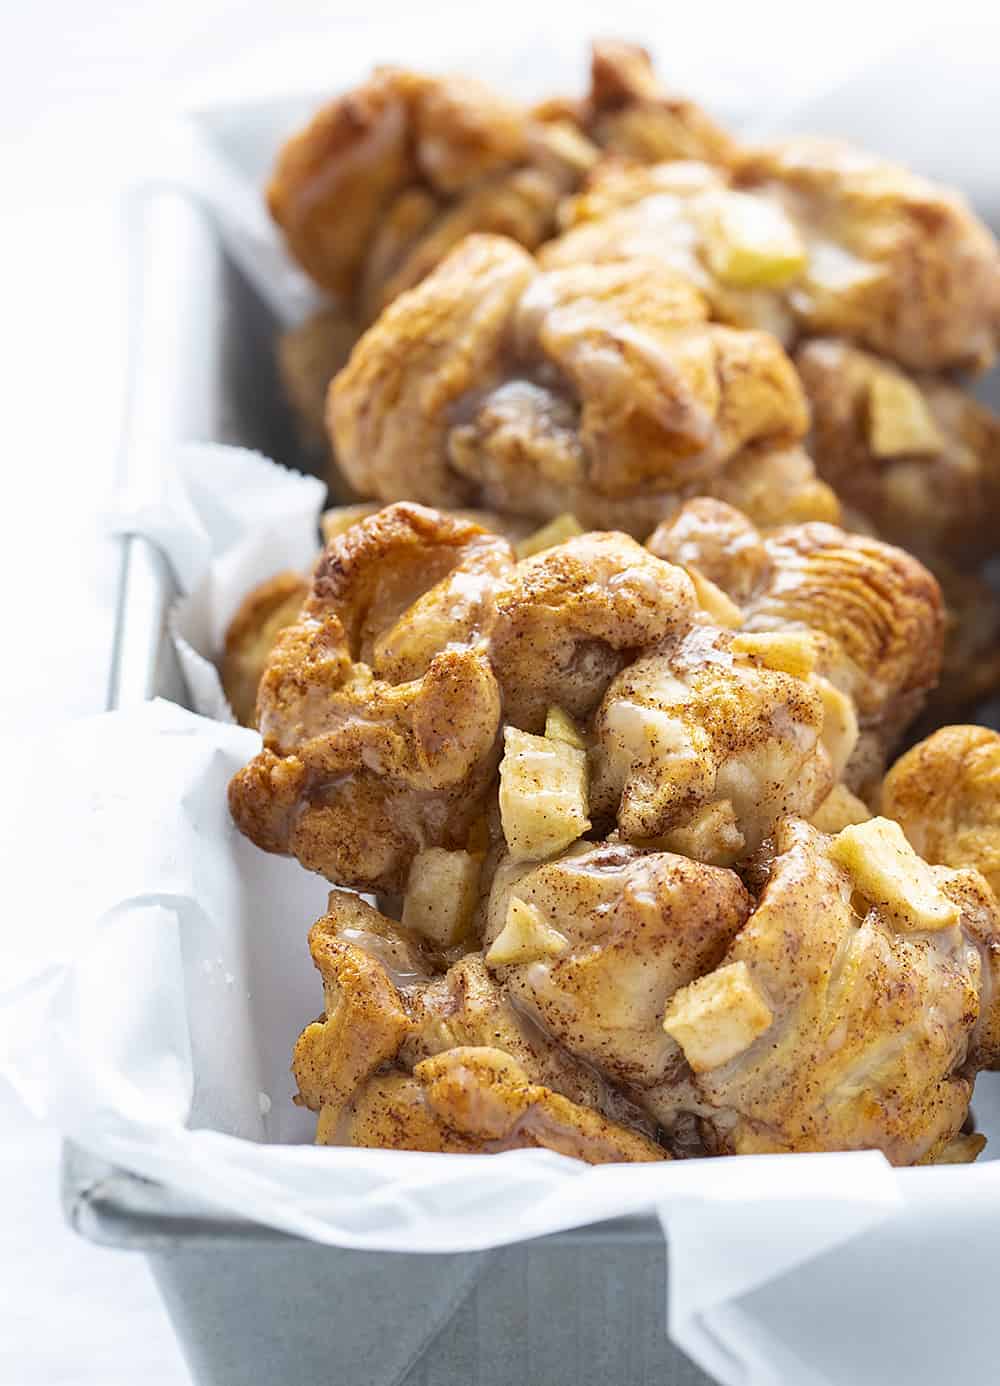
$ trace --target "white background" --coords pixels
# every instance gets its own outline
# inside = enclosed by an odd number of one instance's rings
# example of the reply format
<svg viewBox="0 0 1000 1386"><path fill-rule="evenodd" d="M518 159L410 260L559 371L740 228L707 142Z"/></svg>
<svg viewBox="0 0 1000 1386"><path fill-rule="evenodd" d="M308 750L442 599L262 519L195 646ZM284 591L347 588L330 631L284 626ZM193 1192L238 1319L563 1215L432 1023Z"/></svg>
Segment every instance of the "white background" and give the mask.
<svg viewBox="0 0 1000 1386"><path fill-rule="evenodd" d="M390 4L234 3L223 0L89 0L0 0L0 295L4 517L1 545L4 784L31 766L32 743L61 719L101 709L105 695L115 571L115 550L100 538L99 518L113 485L123 402L127 309L119 193L143 168L157 121L193 92L295 84L289 57L302 33L315 32L312 57L343 70L346 50L361 72L374 59L406 60L415 15L422 61L433 48L435 31L474 54L502 48L507 32L580 34L615 31L652 41L669 73L695 93L723 94L733 85L767 103L791 101L915 34L934 15L931 6L842 1L835 6L763 3L685 7L617 2L613 8L588 6ZM57 1139L21 1114L10 1093L0 1094L0 1386L179 1386L188 1379L143 1261L86 1246L63 1229L57 1207ZM44 929L46 912L59 908L57 858L50 878L33 898L5 902L3 929ZM44 832L44 824L18 823L14 797L0 795L0 842L15 851L18 832ZM976 12L972 1L948 7L954 16Z"/></svg>

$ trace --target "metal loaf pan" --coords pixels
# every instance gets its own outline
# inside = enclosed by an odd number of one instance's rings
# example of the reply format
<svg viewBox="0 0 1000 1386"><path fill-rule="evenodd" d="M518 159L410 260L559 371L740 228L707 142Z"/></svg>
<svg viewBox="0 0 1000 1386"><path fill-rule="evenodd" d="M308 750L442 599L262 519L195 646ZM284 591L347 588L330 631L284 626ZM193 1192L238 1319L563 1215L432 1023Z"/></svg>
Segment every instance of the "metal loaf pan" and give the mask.
<svg viewBox="0 0 1000 1386"><path fill-rule="evenodd" d="M64 1152L62 1193L66 1217L76 1232L103 1245L145 1253L198 1386L243 1386L250 1381L309 1386L328 1381L360 1386L498 1386L535 1380L554 1386L703 1386L710 1381L669 1340L665 1331L667 1256L660 1225L654 1218L621 1220L479 1254L419 1256L360 1252L315 1245L217 1212L67 1145ZM208 214L179 193L163 191L144 200L136 227L138 311L121 480L151 498L163 484L156 471L166 443L206 439L252 447L291 465L303 467L273 367L275 321L227 256ZM167 561L144 537L124 539L109 705L116 708L158 695L185 703L186 691L166 633L166 615L176 590Z"/></svg>

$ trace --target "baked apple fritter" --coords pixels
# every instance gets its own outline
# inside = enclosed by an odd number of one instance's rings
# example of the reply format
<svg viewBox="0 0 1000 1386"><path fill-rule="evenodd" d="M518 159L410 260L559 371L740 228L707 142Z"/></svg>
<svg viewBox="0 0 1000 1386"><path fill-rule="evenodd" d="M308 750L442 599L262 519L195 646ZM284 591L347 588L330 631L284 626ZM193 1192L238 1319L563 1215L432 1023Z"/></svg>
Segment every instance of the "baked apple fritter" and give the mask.
<svg viewBox="0 0 1000 1386"><path fill-rule="evenodd" d="M525 860L552 854L587 832L616 829L628 841L662 845L720 865L746 859L785 814L813 815L843 773L855 790L879 775L891 742L915 714L940 662L942 619L938 586L918 562L890 546L821 524L792 525L763 536L722 501L692 501L643 548L624 534L589 532L518 561L508 542L463 519L403 503L366 517L328 544L297 620L280 634L261 682L257 708L265 749L232 780L231 804L238 826L266 850L290 853L339 884L399 894L419 853L469 851L491 805L497 806L509 850Z"/></svg>
<svg viewBox="0 0 1000 1386"><path fill-rule="evenodd" d="M268 205L294 257L318 285L367 323L402 290L420 281L464 236L477 231L503 233L533 249L554 230L557 204L594 162L599 151L567 120L543 120L477 82L461 77L439 78L389 67L379 68L362 86L330 102L281 150L268 186Z"/></svg>
<svg viewBox="0 0 1000 1386"><path fill-rule="evenodd" d="M957 195L900 167L837 142L800 137L741 151L730 169L691 161L642 166L599 164L583 192L560 208L565 234L545 246L540 257L545 268L652 257L683 273L706 297L717 321L773 331L787 346L806 336L835 336L851 340L915 370L933 371L959 367L983 368L994 360L1000 316L1000 252L993 236Z"/></svg>
<svg viewBox="0 0 1000 1386"><path fill-rule="evenodd" d="M318 1142L469 1153L541 1145L594 1162L664 1158L662 1143L679 1155L880 1148L896 1165L975 1159L983 1138L963 1133L976 1070L1000 1065L1000 919L996 899L978 872L927 866L891 821L876 818L830 837L796 819L784 819L763 863L763 889L755 900L733 872L670 853L611 843L581 843L548 863L501 862L494 879L481 947L452 960L354 896L335 891L309 942L324 983L325 1015L302 1032L292 1061L302 1102L318 1113Z"/></svg>
<svg viewBox="0 0 1000 1386"><path fill-rule="evenodd" d="M397 506L370 517L331 542L318 564L298 621L280 633L258 691L258 718L265 749L231 782L230 803L238 826L265 850L288 852L342 884L398 891L415 852L427 846L461 847L495 774L501 714L500 689L484 648L496 580L514 566L509 543L471 524L413 506Z"/></svg>
<svg viewBox="0 0 1000 1386"><path fill-rule="evenodd" d="M583 101L552 100L529 111L463 78L441 78L381 67L364 84L331 102L281 150L269 185L268 203L293 255L316 282L339 301L281 335L278 352L279 372L306 446L326 445L322 405L329 381L341 369L361 331L393 298L422 279L467 235L478 232L503 233L532 250L556 231L560 198L577 188L602 152L648 161L672 158L699 158L726 163L733 151L732 139L692 102L660 88L648 54L634 45L607 41L593 45L590 92Z"/></svg>
<svg viewBox="0 0 1000 1386"><path fill-rule="evenodd" d="M906 752L891 768L881 787L880 808L885 815L899 822L916 851L928 861L956 868L971 867L980 870L1000 900L1000 734L988 728L972 725L944 726Z"/></svg>
<svg viewBox="0 0 1000 1386"><path fill-rule="evenodd" d="M766 518L772 517L779 491L795 493L793 514L801 516L807 491L815 507L810 518L836 516L836 502L795 445L809 426L805 399L791 363L772 335L710 324L703 298L683 277L647 260L539 273L532 258L507 239L481 236L469 238L415 289L396 300L360 341L348 364L331 386L327 417L337 456L351 484L362 494L448 506L479 506L544 519L569 511L586 527L617 527L642 537L685 496L731 484L750 502L758 494L745 472L777 454L773 487L764 487Z"/></svg>
<svg viewBox="0 0 1000 1386"><path fill-rule="evenodd" d="M975 1158L982 1139L962 1134L976 1069L1000 1064L1000 921L990 885L971 865L994 871L988 807L1000 736L967 728L908 777L906 757L888 778L883 803L944 864L928 866L890 819L872 818L839 778L867 734L880 753L933 678L941 640L940 593L919 563L880 541L813 523L762 533L722 501L691 501L652 540L660 558L622 534L580 534L517 562L509 542L466 520L403 504L366 516L330 541L296 621L279 637L258 694L265 750L234 778L230 797L237 824L266 849L291 852L340 883L402 895L402 924L338 890L310 939L326 990L326 1016L302 1032L293 1063L303 1103L319 1113L318 1141L428 1150L492 1151L537 1144L591 1161L653 1159L672 1154L877 1148L898 1164ZM831 837L802 818L840 829Z"/></svg>
<svg viewBox="0 0 1000 1386"><path fill-rule="evenodd" d="M754 903L732 872L698 865L687 858L608 845L593 846L533 867L501 866L495 880L484 941L486 963L522 1008L566 1047L621 1083L678 1143L691 1149L694 1128L709 1153L879 1148L896 1164L975 1156L983 1140L961 1138L976 1069L1000 1064L1000 1005L995 988L1000 962L1000 920L995 902L979 874L931 868L917 858L895 826L879 819L831 838L792 818L778 827L762 895ZM519 946L502 946L513 931Z"/></svg>
<svg viewBox="0 0 1000 1386"><path fill-rule="evenodd" d="M881 541L820 523L786 526L761 534L739 513L715 499L690 501L674 519L661 525L649 539L650 550L662 557L700 571L739 605L743 618L739 639L764 662L804 661L807 666L850 701L861 732L845 773L848 786L856 790L874 786L897 739L918 713L940 670L944 632L944 608L938 583L916 558Z"/></svg>
<svg viewBox="0 0 1000 1386"><path fill-rule="evenodd" d="M555 232L560 199L577 188L603 152L645 161L684 158L728 162L735 151L731 138L693 103L661 88L644 49L618 42L600 42L593 48L590 92L584 100L551 100L531 109L504 98L482 84L462 77L437 77L392 67L379 67L365 83L329 102L279 153L268 188L268 205L293 255L311 277L365 324L402 291L423 279L465 236L479 231L506 235L532 250Z"/></svg>
<svg viewBox="0 0 1000 1386"><path fill-rule="evenodd" d="M957 386L944 379L926 375L911 376L892 364L837 340L816 340L803 345L795 361L812 406L811 450L820 472L844 502L862 513L883 536L933 560L943 558L966 567L1000 546L1000 419Z"/></svg>
<svg viewBox="0 0 1000 1386"><path fill-rule="evenodd" d="M776 834L774 859L756 908L718 965L671 998L663 1027L683 1052L689 1071L673 1088L660 1094L654 1112L667 1127L694 1113L708 1151L730 1153L876 1148L897 1165L973 1159L985 1141L961 1134L977 1069L1000 1066L1000 915L991 892L978 872L929 867L916 856L895 825L878 818L829 838L796 820L786 820Z"/></svg>
<svg viewBox="0 0 1000 1386"><path fill-rule="evenodd" d="M704 110L683 96L665 89L655 74L650 56L641 46L606 39L593 44L590 91L576 118L585 132L604 152L644 164L683 159L695 159L726 166L736 158L737 147L731 136L716 124Z"/></svg>
<svg viewBox="0 0 1000 1386"><path fill-rule="evenodd" d="M319 1113L317 1142L426 1150L485 1152L540 1145L593 1162L668 1158L650 1136L651 1122L592 1067L575 1059L515 1006L487 970L478 951L447 966L419 938L355 897L337 890L331 894L327 914L312 927L309 946L324 983L325 1016L302 1031L292 1061L302 1103Z"/></svg>

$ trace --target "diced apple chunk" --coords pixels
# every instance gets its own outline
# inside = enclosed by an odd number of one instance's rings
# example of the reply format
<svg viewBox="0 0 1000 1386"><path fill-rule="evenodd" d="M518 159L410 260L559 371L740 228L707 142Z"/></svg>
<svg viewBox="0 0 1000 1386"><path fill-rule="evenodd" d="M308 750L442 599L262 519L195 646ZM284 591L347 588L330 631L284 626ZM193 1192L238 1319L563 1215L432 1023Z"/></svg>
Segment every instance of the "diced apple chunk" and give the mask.
<svg viewBox="0 0 1000 1386"><path fill-rule="evenodd" d="M868 387L868 442L876 457L891 457L910 454L932 455L941 451L944 446L943 439L924 396L916 385L899 372L887 369L874 372Z"/></svg>
<svg viewBox="0 0 1000 1386"><path fill-rule="evenodd" d="M499 799L502 827L511 857L516 860L532 860L547 857L567 847L591 826L588 814L587 758L584 751L563 741L529 734L512 727L505 727L505 754L501 762Z"/></svg>
<svg viewBox="0 0 1000 1386"><path fill-rule="evenodd" d="M806 678L815 668L817 656L815 641L808 631L781 631L739 634L733 639L731 648L736 652L752 656L769 669L786 673L799 678Z"/></svg>
<svg viewBox="0 0 1000 1386"><path fill-rule="evenodd" d="M494 966L535 961L548 957L557 956L566 950L567 942L565 937L545 922L538 909L514 896L510 901L504 926L486 953L485 960L488 965Z"/></svg>
<svg viewBox="0 0 1000 1386"><path fill-rule="evenodd" d="M561 741L580 750L586 750L586 743L573 718L557 705L549 708L547 713L544 734L547 739Z"/></svg>
<svg viewBox="0 0 1000 1386"><path fill-rule="evenodd" d="M431 848L417 854L410 869L403 906L402 923L439 947L448 947L456 943L467 933L478 899L480 859L465 850L451 851L439 848Z"/></svg>
<svg viewBox="0 0 1000 1386"><path fill-rule="evenodd" d="M771 1025L773 1018L771 1010L755 983L745 962L739 961L712 971L678 991L668 1004L662 1027L680 1046L692 1070L699 1073L721 1066L740 1054Z"/></svg>
<svg viewBox="0 0 1000 1386"><path fill-rule="evenodd" d="M831 842L829 852L831 858L847 870L860 894L873 905L888 910L899 928L916 931L932 931L954 926L960 915L960 908L943 893L930 866L915 852L897 822L876 816L864 823L845 827Z"/></svg>
<svg viewBox="0 0 1000 1386"><path fill-rule="evenodd" d="M725 283L742 288L777 287L788 283L802 273L807 263L806 248L795 226L779 205L757 196L736 191L725 191L706 199L702 206L702 223L706 255L710 269Z"/></svg>
<svg viewBox="0 0 1000 1386"><path fill-rule="evenodd" d="M515 553L518 560L527 558L566 541L583 533L581 526L572 513L563 513L515 544Z"/></svg>
<svg viewBox="0 0 1000 1386"><path fill-rule="evenodd" d="M685 569L694 584L696 597L699 607L707 613L716 624L724 628L736 628L742 624L743 615L739 608L722 589L694 568Z"/></svg>

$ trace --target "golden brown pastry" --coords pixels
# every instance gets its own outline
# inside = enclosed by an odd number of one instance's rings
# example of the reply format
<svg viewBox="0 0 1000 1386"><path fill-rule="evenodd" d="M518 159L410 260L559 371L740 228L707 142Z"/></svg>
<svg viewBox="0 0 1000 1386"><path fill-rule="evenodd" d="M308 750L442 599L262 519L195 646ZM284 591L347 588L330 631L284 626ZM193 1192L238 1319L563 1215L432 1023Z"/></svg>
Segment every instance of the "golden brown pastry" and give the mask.
<svg viewBox="0 0 1000 1386"><path fill-rule="evenodd" d="M597 825L614 826L630 841L660 840L703 860L727 863L747 857L785 813L812 814L841 773L858 737L853 703L820 670L813 631L798 635L793 612L777 635L734 632L744 615L724 592L655 556L622 533L582 533L516 562L508 542L458 518L402 503L366 517L329 543L297 620L282 632L260 683L257 712L265 749L232 781L230 799L237 826L266 850L289 853L337 883L392 893L402 890L417 856L472 850L470 836L495 804L508 850L520 860L551 856ZM464 871L453 862L454 875L439 893L466 888ZM787 603L803 577L793 570L782 592Z"/></svg>
<svg viewBox="0 0 1000 1386"><path fill-rule="evenodd" d="M597 163L578 194L564 199L559 211L562 233L541 247L538 258L543 270L638 260L658 262L684 277L704 296L714 319L738 327L767 329L787 344L796 338L795 320L785 301L784 285L798 275L804 256L798 230L781 211L733 189L731 171L704 161L681 160L645 165L610 159ZM745 249L740 250L741 219L746 222ZM725 220L720 213L728 208L732 214Z"/></svg>
<svg viewBox="0 0 1000 1386"><path fill-rule="evenodd" d="M892 364L840 341L823 339L804 344L795 361L811 401L813 424L811 449L819 470L844 502L860 511L884 537L923 555L951 560L965 567L1000 547L1000 421L990 410L948 380L926 375L911 376Z"/></svg>
<svg viewBox="0 0 1000 1386"><path fill-rule="evenodd" d="M327 1106L338 1113L356 1090L381 1064L394 1058L410 1023L392 977L426 980L431 964L415 938L392 928L390 921L356 895L335 890L329 898L328 911L310 930L309 942L312 958L323 979L325 1016L306 1027L296 1045L292 1065L299 1091L299 1102L316 1112Z"/></svg>
<svg viewBox="0 0 1000 1386"><path fill-rule="evenodd" d="M708 861L726 865L753 854L783 815L809 816L828 794L854 747L857 726L848 724L845 745L837 752L825 744L827 713L823 687L808 668L791 672L773 666L738 634L706 625L664 642L629 665L609 686L595 718L589 809L599 820L612 815L623 837L632 842L660 842Z"/></svg>
<svg viewBox="0 0 1000 1386"><path fill-rule="evenodd" d="M661 525L648 542L653 553L701 572L730 596L743 612L740 640L767 662L801 659L852 703L861 735L846 774L849 788L862 789L881 776L885 757L909 722L917 715L940 670L944 631L943 603L937 581L915 558L881 541L820 523L786 526L761 535L744 517L720 501L701 499L689 502L674 519Z"/></svg>
<svg viewBox="0 0 1000 1386"><path fill-rule="evenodd" d="M502 237L469 237L424 283L395 301L362 339L329 392L328 421L338 458L351 484L361 493L446 506L480 506L544 519L569 511L585 526L615 527L642 536L684 496L730 485L751 505L754 468L772 465L773 486L763 486L762 518L772 519L780 500L794 514L835 515L837 504L796 445L809 422L804 398L792 365L773 337L709 324L703 298L684 278L648 260L571 268L541 275L526 252Z"/></svg>
<svg viewBox="0 0 1000 1386"><path fill-rule="evenodd" d="M773 568L762 531L737 507L715 498L701 497L690 500L649 536L646 547L660 558L677 564L690 571L700 573L728 595L741 608L747 605L753 596L771 580Z"/></svg>
<svg viewBox="0 0 1000 1386"><path fill-rule="evenodd" d="M765 545L773 565L771 580L754 597L745 611L744 632L767 632L797 627L818 632L824 637L817 669L853 700L861 729L874 734L888 748L912 719L938 675L943 641L943 609L939 586L926 568L902 550L822 524L782 527L766 536Z"/></svg>
<svg viewBox="0 0 1000 1386"><path fill-rule="evenodd" d="M974 725L945 726L906 752L889 770L881 790L881 812L900 823L917 852L928 861L955 868L972 867L979 869L1000 899L1000 733Z"/></svg>
<svg viewBox="0 0 1000 1386"><path fill-rule="evenodd" d="M461 509L448 512L454 518L474 524L488 531L508 539L515 548L530 536L538 533L532 521L481 509ZM385 507L379 502L361 502L356 504L331 507L320 517L320 528L324 541L328 542L356 524Z"/></svg>
<svg viewBox="0 0 1000 1386"><path fill-rule="evenodd" d="M261 681L257 707L265 749L231 782L231 806L237 825L265 850L289 853L337 883L395 894L404 889L419 858L425 897L474 895L476 887L457 852L484 852L483 823L496 811L506 848L517 861L547 858L592 831L617 830L626 841L665 847L717 865L746 860L785 814L811 817L843 774L854 791L879 778L890 745L917 711L940 662L942 616L938 586L917 561L883 543L820 524L788 526L763 535L724 502L691 501L650 540L655 555L621 533L586 533L548 546L517 562L508 541L466 520L402 503L367 516L329 542L297 619L280 634Z"/></svg>
<svg viewBox="0 0 1000 1386"><path fill-rule="evenodd" d="M392 305L360 341L348 365L330 390L327 422L346 476L358 490L386 501L403 498L449 506L472 505L477 499L475 490L450 466L446 448L451 414L480 384L500 350L512 311L533 273L533 261L513 245L498 238L474 237L453 253L430 279Z"/></svg>
<svg viewBox="0 0 1000 1386"><path fill-rule="evenodd" d="M841 522L841 504L834 490L818 476L811 456L799 446L776 449L767 444L746 449L728 464L709 488L709 493L751 517L756 525L764 529L819 519L834 524Z"/></svg>
<svg viewBox="0 0 1000 1386"><path fill-rule="evenodd" d="M222 663L223 686L240 722L254 726L257 690L271 651L281 631L294 622L311 583L308 576L285 571L263 581L246 596L227 630ZM580 533L572 517L561 517L539 531L529 521L484 510L450 511L452 517L508 539L518 556L532 556L557 545L565 536ZM332 507L321 516L320 528L327 543L384 508L378 502ZM650 567L663 580L662 565L651 562L649 555L622 536L615 536L614 543L641 568ZM516 647L509 663L508 686L511 698L515 697L515 683L531 675L525 669L519 674L517 664L529 658L528 644ZM517 624L521 607L515 595L510 597L505 622ZM669 582L665 586L661 608L679 594ZM611 639L621 643L622 631L615 629ZM614 575L605 562L605 581ZM656 630L665 629L662 619Z"/></svg>
<svg viewBox="0 0 1000 1386"><path fill-rule="evenodd" d="M365 323L398 293L418 282L465 236L478 230L506 234L532 249L553 231L558 200L575 185L597 157L597 149L568 121L541 120L477 82L461 77L438 78L385 66L356 89L331 101L281 150L268 187L268 205L295 258L320 287L341 300Z"/></svg>
<svg viewBox="0 0 1000 1386"><path fill-rule="evenodd" d="M609 1109L617 1101L597 1074L570 1058L518 1012L487 970L478 952L462 953L448 966L452 953L439 951L414 929L393 921L349 891L332 891L326 914L310 930L310 951L324 983L325 1017L304 1030L296 1047L293 1066L303 1102L312 1109L341 1106L362 1081L390 1058L410 1066L453 1047L495 1045L511 1055L536 1083L557 1089L578 1103Z"/></svg>
<svg viewBox="0 0 1000 1386"><path fill-rule="evenodd" d="M556 704L574 718L589 718L615 674L637 652L689 627L698 605L690 579L678 567L662 562L624 534L592 533L576 537L521 562L498 594L490 643L491 656L501 684L506 720L528 732L541 732L549 708Z"/></svg>
<svg viewBox="0 0 1000 1386"><path fill-rule="evenodd" d="M588 136L606 152L646 164L679 159L695 159L724 166L734 161L738 150L731 136L693 102L664 88L655 74L649 53L637 45L606 39L593 45L591 68L591 89L577 118Z"/></svg>
<svg viewBox="0 0 1000 1386"><path fill-rule="evenodd" d="M279 634L295 620L309 589L308 579L299 573L287 571L275 575L257 586L245 597L227 629L222 660L221 676L224 691L238 721L247 726L255 726L257 692L261 678Z"/></svg>
<svg viewBox="0 0 1000 1386"><path fill-rule="evenodd" d="M641 850L623 843L584 843L562 856L544 863L503 862L494 879L483 938L485 962L517 1006L569 1052L590 1063L649 1105L647 1093L669 1081L682 1062L661 1027L665 1005L678 989L717 965L751 912L752 900L735 873L668 852Z"/></svg>
<svg viewBox="0 0 1000 1386"><path fill-rule="evenodd" d="M992 585L977 573L963 571L937 555L922 553L922 561L937 580L944 600L945 618L944 644L938 682L928 693L921 715L909 729L910 736L923 736L944 723L968 719L975 714L980 704L1000 691L1000 596ZM845 505L842 509L840 524L845 530L875 538L880 537L871 521L858 510ZM911 551L918 546L903 544Z"/></svg>
<svg viewBox="0 0 1000 1386"><path fill-rule="evenodd" d="M673 996L663 1023L688 1071L650 1107L667 1127L694 1119L709 1152L738 1153L879 1148L897 1166L974 1156L985 1142L979 1137L960 1138L977 1069L1000 1065L1000 1004L996 987L1000 962L1000 920L996 902L979 873L927 866L909 847L896 825L878 818L829 837L790 819L780 827L765 888L752 915L716 967Z"/></svg>
<svg viewBox="0 0 1000 1386"><path fill-rule="evenodd" d="M268 204L293 256L319 285L367 323L387 304L430 272L467 235L479 232L503 233L532 250L555 232L560 198L577 189L602 152L644 161L685 158L730 162L736 150L731 138L693 103L660 87L647 52L633 45L608 40L593 45L590 92L583 100L549 100L530 110L467 78L430 76L392 67L378 68L365 83L328 103L280 152L268 187Z"/></svg>
<svg viewBox="0 0 1000 1386"><path fill-rule="evenodd" d="M797 217L807 246L809 265L795 311L807 333L849 337L916 370L952 367L985 368L995 359L1000 321L1000 250L991 231L973 214L959 192L935 184L898 165L833 140L798 137L746 152L735 177L739 187L776 198L788 213Z"/></svg>
<svg viewBox="0 0 1000 1386"><path fill-rule="evenodd" d="M330 541L298 620L281 634L261 681L258 702L264 749L232 782L229 798L237 825L265 850L288 852L337 883L397 893L406 882L413 857L431 848L463 849L496 781L501 724L540 732L552 707L566 705L570 716L592 713L615 673L636 651L702 617L690 579L622 534L584 535L543 550L516 565L508 542L463 519L399 504L366 518ZM530 746L520 760L512 749L500 802L512 822L524 806L515 765L531 773ZM577 777L583 752L558 751ZM585 806L568 822L586 821ZM549 803L553 823L562 821Z"/></svg>
<svg viewBox="0 0 1000 1386"><path fill-rule="evenodd" d="M897 1164L976 1157L982 1137L961 1138L976 1069L1000 1065L1000 913L979 873L930 867L916 856L895 824L877 818L830 837L795 819L785 819L764 859L763 890L755 903L733 873L664 852L642 852L620 844L585 845L544 864L502 863L494 880L484 938L486 964L522 1010L565 1047L622 1085L667 1131L680 1152L720 1153L878 1148Z"/></svg>
<svg viewBox="0 0 1000 1386"><path fill-rule="evenodd" d="M545 269L651 256L682 272L707 296L714 317L735 326L767 328L789 344L804 336L836 336L852 340L916 370L930 371L962 366L982 369L994 359L1000 311L1000 256L994 238L957 195L888 162L836 142L796 136L764 148L741 150L731 170L690 161L645 166L598 165L586 189L560 209L566 233L543 248L541 259Z"/></svg>
<svg viewBox="0 0 1000 1386"><path fill-rule="evenodd" d="M302 1031L292 1063L302 1103L318 1113L317 1143L480 1153L541 1145L592 1162L664 1159L667 1153L649 1136L650 1122L595 1071L558 1047L545 1032L522 1015L488 973L478 952L470 954L449 967L418 938L351 894L332 892L327 913L310 931L310 949L324 982L325 1016Z"/></svg>
<svg viewBox="0 0 1000 1386"><path fill-rule="evenodd" d="M540 1147L593 1164L657 1161L669 1158L667 1152L651 1140L551 1090L530 1082L524 1070L507 1053L493 1047L455 1048L417 1064L410 1075L397 1070L375 1075L350 1103L341 1120L335 1143L357 1146L473 1154ZM331 1143L324 1128L317 1137L319 1144Z"/></svg>
<svg viewBox="0 0 1000 1386"><path fill-rule="evenodd" d="M749 779L735 776L730 795L649 850L620 839L588 843L570 819L574 794L586 793L590 723L550 709L542 736L507 727L499 788L499 823L508 848L490 863L479 947L476 921L485 836L473 831L467 849L424 849L412 859L399 925L352 894L335 891L309 942L324 981L325 1015L302 1032L293 1062L302 1102L319 1113L318 1142L471 1153L539 1144L589 1161L660 1158L659 1127L679 1154L878 1148L897 1164L975 1159L983 1139L962 1133L977 1068L1000 1066L1000 906L979 871L928 865L889 818L872 818L843 791L820 806L845 825L833 837L795 818L779 818L752 869L753 896L734 871L694 858L739 825L733 809ZM916 802L936 829L949 822L960 855L986 864L989 823L982 813L1000 756L984 754L979 774L962 762L969 789L948 804ZM977 753L994 734L958 727ZM793 665L796 646L776 644L768 656ZM918 788L939 771L921 767L909 777ZM691 634L718 637L718 630L696 618ZM773 732L776 745L795 740L784 723ZM571 823L562 839L550 835L558 822ZM955 755L948 751L946 774L956 775ZM719 685L720 710L732 696Z"/></svg>
<svg viewBox="0 0 1000 1386"><path fill-rule="evenodd" d="M332 542L320 560L298 622L282 631L259 688L258 711L264 750L231 781L230 803L237 825L263 849L288 853L339 883L392 891L401 888L414 852L426 846L462 846L495 774L501 713L500 691L485 649L495 581L514 565L510 544L474 525L414 506L394 506L368 518Z"/></svg>

